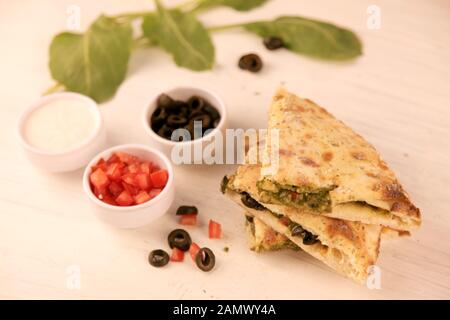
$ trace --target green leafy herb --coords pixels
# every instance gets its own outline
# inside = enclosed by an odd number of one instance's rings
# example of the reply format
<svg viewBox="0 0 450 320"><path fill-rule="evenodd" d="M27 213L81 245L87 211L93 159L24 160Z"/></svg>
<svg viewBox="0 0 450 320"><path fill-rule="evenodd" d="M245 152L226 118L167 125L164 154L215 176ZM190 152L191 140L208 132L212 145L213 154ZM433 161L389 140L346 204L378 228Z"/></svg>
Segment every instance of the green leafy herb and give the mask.
<svg viewBox="0 0 450 320"><path fill-rule="evenodd" d="M99 102L105 101L113 96L125 77L132 44L132 30L129 23L120 24L111 18L100 16L84 34L64 32L55 36L50 46L50 58L49 65L52 77L70 91L78 92L89 96Z"/></svg>
<svg viewBox="0 0 450 320"><path fill-rule="evenodd" d="M281 38L288 49L294 52L318 58L338 60L350 59L361 55L362 51L362 46L360 41L354 33L347 29L342 28L329 23L319 21L300 17L292 17L286 16L270 21L257 22L243 25L246 29L264 37L272 36Z"/></svg>
<svg viewBox="0 0 450 320"><path fill-rule="evenodd" d="M158 40L159 36L156 30L158 30L159 26L160 26L160 22L157 14L153 13L144 16L143 21L141 26L143 34L143 36L147 38L152 44L157 45L158 45Z"/></svg>
<svg viewBox="0 0 450 320"><path fill-rule="evenodd" d="M157 10L125 13L113 17L99 16L84 34L65 32L55 36L50 46L49 66L52 77L58 82L45 93L50 93L63 88L90 96L98 102L102 102L112 97L125 78L131 51L141 47L156 46L161 47L173 56L175 63L179 66L197 71L207 70L213 68L215 51L210 35L211 32L238 28L243 28L264 38L271 37L280 38L286 48L296 53L318 58L333 60L341 60L354 58L362 54L362 45L357 36L349 30L328 23L301 17L281 17L271 21L260 21L212 27L207 30L195 16L199 12L219 6L227 6L239 11L248 11L264 4L269 0L192 0L166 10L159 0L155 0ZM134 39L131 24L136 19L142 19L142 34Z"/></svg>
<svg viewBox="0 0 450 320"><path fill-rule="evenodd" d="M199 4L196 8L195 10L203 10L207 8L210 8L218 6L227 6L239 11L248 11L255 8L260 6L269 0L201 0Z"/></svg>
<svg viewBox="0 0 450 320"><path fill-rule="evenodd" d="M158 0L156 1L158 12L157 16L146 16L142 26L144 34L149 37L150 41L155 42L167 51L171 53L177 65L196 71L211 69L214 62L214 47L208 32L192 13L184 13L178 10L166 10Z"/></svg>

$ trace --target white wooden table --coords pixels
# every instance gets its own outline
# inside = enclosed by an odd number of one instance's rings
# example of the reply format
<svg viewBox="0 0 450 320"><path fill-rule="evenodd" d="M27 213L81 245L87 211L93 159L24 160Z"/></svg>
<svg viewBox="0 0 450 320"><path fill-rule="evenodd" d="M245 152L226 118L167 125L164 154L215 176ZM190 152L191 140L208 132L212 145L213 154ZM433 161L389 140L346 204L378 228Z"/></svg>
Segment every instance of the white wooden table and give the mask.
<svg viewBox="0 0 450 320"><path fill-rule="evenodd" d="M217 267L213 273L201 273L188 259L182 264L172 264L161 270L150 267L146 260L149 250L160 247L167 248L166 235L178 225L173 214L169 214L153 224L138 230L116 230L99 222L91 213L81 185L82 170L66 174L47 174L33 168L22 155L15 136L16 121L20 113L52 84L47 67L47 48L53 34L66 28L66 7L71 4L80 5L82 28L86 27L98 14L141 10L152 5L148 0L55 1L0 1L0 26L1 52L0 85L1 108L0 125L0 298L143 298L207 299L248 298L322 299L335 298L390 299L405 298L450 298L450 105L450 2L446 0L421 1L383 0L308 1L274 0L266 6L244 15L225 9L219 9L201 16L204 23L209 25L272 17L285 13L303 15L331 21L354 29L364 41L364 56L353 62L336 64L317 61L295 55L286 51L270 52L263 48L260 39L238 30L214 35L217 62L213 72L196 73L175 67L166 54L157 49L140 50L132 58L127 79L113 100L100 106L108 129L110 145L130 142L147 143L140 120L142 109L153 95L170 86L188 84L204 86L214 90L224 98L229 110L230 128L265 128L268 103L278 84L320 103L359 132L375 145L394 170L423 213L423 227L409 239L385 243L378 263L382 271L381 290L372 290L354 284L303 253L287 252L257 254L247 249L241 210L220 194L218 184L223 175L234 170L233 166L185 166L175 168L177 192L174 208L181 204L196 204L200 210L200 226L189 230L196 241L213 249L217 255ZM266 63L263 71L256 75L240 71L236 66L237 58L250 51L257 51ZM367 6L374 3L381 8L381 30L372 30L366 27ZM210 217L222 223L225 236L220 242L207 239L207 222ZM78 270L81 276L79 289L70 285ZM222 250L226 245L231 249L227 254Z"/></svg>

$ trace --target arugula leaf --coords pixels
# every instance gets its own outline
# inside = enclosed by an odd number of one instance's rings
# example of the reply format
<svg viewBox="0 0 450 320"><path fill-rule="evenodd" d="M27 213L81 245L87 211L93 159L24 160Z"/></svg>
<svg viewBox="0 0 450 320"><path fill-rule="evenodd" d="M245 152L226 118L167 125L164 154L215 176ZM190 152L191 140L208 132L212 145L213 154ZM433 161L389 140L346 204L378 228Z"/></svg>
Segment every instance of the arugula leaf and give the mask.
<svg viewBox="0 0 450 320"><path fill-rule="evenodd" d="M95 20L87 31L83 34L64 32L57 35L53 38L49 51L50 57L49 65L52 77L70 91L78 92L89 96L99 102L105 101L113 96L125 77L132 44L132 29L129 23L118 24L114 19L105 16L101 16Z"/></svg>
<svg viewBox="0 0 450 320"><path fill-rule="evenodd" d="M262 5L263 4L269 0L202 0L196 9L204 9L217 6L227 6L239 11L248 11Z"/></svg>
<svg viewBox="0 0 450 320"><path fill-rule="evenodd" d="M263 37L274 36L282 39L287 49L297 53L324 59L339 60L351 59L362 54L362 44L356 35L351 31L329 23L300 17L290 16L284 16L271 21L262 21L243 25L244 28Z"/></svg>
<svg viewBox="0 0 450 320"><path fill-rule="evenodd" d="M148 14L144 16L141 26L141 28L143 32L143 34L152 44L157 45L158 43L158 34L154 31L159 28L159 20L157 15L153 13L152 14Z"/></svg>
<svg viewBox="0 0 450 320"><path fill-rule="evenodd" d="M207 70L212 68L214 61L214 47L208 32L192 13L184 13L178 10L167 10L156 0L156 3L158 11L156 16L150 15L145 17L142 26L144 35L148 37L150 41L159 45L172 55L177 65L186 68L197 71Z"/></svg>

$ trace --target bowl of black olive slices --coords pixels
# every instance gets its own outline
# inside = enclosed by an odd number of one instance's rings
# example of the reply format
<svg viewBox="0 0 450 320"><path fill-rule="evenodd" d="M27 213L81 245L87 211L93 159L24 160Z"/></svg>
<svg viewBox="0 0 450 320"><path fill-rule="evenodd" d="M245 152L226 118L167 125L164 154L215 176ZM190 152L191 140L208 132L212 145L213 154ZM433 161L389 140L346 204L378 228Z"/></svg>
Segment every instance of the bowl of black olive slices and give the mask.
<svg viewBox="0 0 450 320"><path fill-rule="evenodd" d="M207 151L214 154L215 150L215 139L223 139L222 135L225 129L227 117L226 108L224 102L218 95L211 91L206 89L195 87L178 87L164 91L158 95L144 108L143 121L144 128L149 138L148 143L162 151L173 160L175 164L198 163L198 160L206 160L207 152L202 152L202 159L197 159L194 163L194 150L202 150L208 146ZM190 153L190 157L185 155Z"/></svg>

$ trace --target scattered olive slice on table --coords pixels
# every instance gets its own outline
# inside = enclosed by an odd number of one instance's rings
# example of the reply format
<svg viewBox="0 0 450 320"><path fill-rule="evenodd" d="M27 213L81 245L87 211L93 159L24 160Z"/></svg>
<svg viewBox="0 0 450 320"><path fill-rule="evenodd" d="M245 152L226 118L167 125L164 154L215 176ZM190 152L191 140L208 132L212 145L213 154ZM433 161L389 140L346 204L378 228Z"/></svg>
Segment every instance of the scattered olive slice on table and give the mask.
<svg viewBox="0 0 450 320"><path fill-rule="evenodd" d="M215 264L215 256L213 252L208 248L201 248L196 255L195 260L195 261L197 265L201 270L206 272L211 270L214 268Z"/></svg>
<svg viewBox="0 0 450 320"><path fill-rule="evenodd" d="M168 241L170 248L177 248L183 251L188 251L192 241L189 235L185 230L181 229L175 229L170 233L168 237Z"/></svg>
<svg viewBox="0 0 450 320"><path fill-rule="evenodd" d="M284 43L282 39L277 37L275 37L271 36L273 37L268 37L264 38L263 43L265 47L269 50L275 50L284 47Z"/></svg>
<svg viewBox="0 0 450 320"><path fill-rule="evenodd" d="M163 250L159 249L158 249L150 252L148 259L150 264L155 267L161 267L166 265L169 261L169 257L168 253Z"/></svg>
<svg viewBox="0 0 450 320"><path fill-rule="evenodd" d="M241 69L246 70L253 72L257 72L261 70L263 66L263 64L261 58L256 54L250 53L252 54L248 54L241 57L238 64Z"/></svg>
<svg viewBox="0 0 450 320"><path fill-rule="evenodd" d="M176 215L183 215L198 214L198 210L197 207L193 206L180 206L177 210Z"/></svg>

